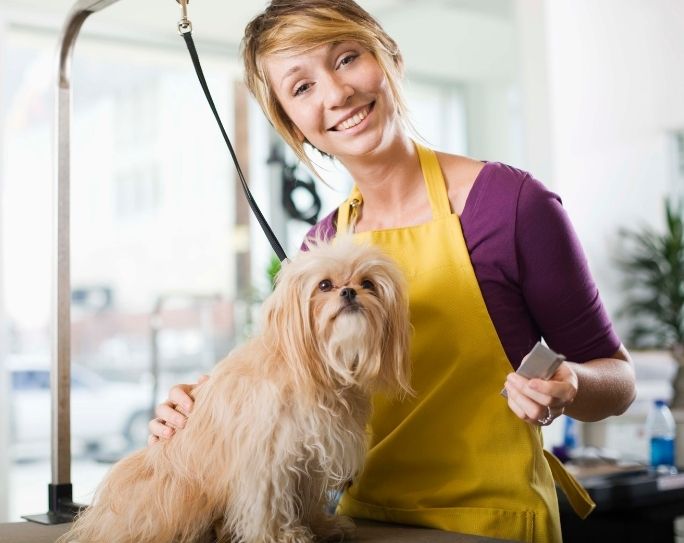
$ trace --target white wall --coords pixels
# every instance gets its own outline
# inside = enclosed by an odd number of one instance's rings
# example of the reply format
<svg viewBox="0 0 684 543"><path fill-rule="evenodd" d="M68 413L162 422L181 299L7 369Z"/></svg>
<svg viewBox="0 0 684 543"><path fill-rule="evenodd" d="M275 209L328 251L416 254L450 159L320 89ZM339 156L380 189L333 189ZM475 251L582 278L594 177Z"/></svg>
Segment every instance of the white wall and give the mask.
<svg viewBox="0 0 684 543"><path fill-rule="evenodd" d="M522 166L548 185L552 185L553 159L550 136L551 130L551 123L549 103L549 67L546 34L544 0L515 0L516 43L518 56L518 67L517 82L520 94L520 107L523 120L521 128Z"/></svg>
<svg viewBox="0 0 684 543"><path fill-rule="evenodd" d="M676 0L518 0L518 28L532 28L532 22L536 23L537 37L526 51L545 44L546 56L538 55L537 65L522 77L526 103L534 104L535 81L548 95L549 128L528 133L527 148L543 148L549 142L549 154L552 158L550 177L544 181L561 195L587 253L591 267L609 311L614 316L621 302L620 275L614 263L619 229L645 223L660 224L663 196L672 188L669 134L674 129L684 127L684 73L680 68L684 53L682 26L684 19L684 3ZM540 113L528 110L525 118L533 118Z"/></svg>
<svg viewBox="0 0 684 543"><path fill-rule="evenodd" d="M472 82L465 85L465 97L468 121L467 126L467 154L475 159L501 162L524 168L529 168L524 155L524 135L522 131L522 114L519 89L514 80L490 80L492 81Z"/></svg>
<svg viewBox="0 0 684 543"><path fill-rule="evenodd" d="M520 127L521 113L517 86L518 58L516 44L516 27L512 17L506 12L479 11L467 6L463 9L449 3L406 2L398 9L376 13L382 25L397 42L406 62L407 80L432 81L445 88L452 87L463 92L467 122L467 146L460 150L480 159L506 162L519 166L523 165ZM372 3L367 1L367 8L373 13ZM450 148L437 146L443 151Z"/></svg>
<svg viewBox="0 0 684 543"><path fill-rule="evenodd" d="M467 9L450 8L448 2L404 2L401 7L390 11L374 12L372 1L362 2L371 13L377 15L382 25L398 44L406 62L408 74L430 75L433 79L441 78L447 81L481 81L495 79L514 79L516 72L515 27L507 15L496 16Z"/></svg>

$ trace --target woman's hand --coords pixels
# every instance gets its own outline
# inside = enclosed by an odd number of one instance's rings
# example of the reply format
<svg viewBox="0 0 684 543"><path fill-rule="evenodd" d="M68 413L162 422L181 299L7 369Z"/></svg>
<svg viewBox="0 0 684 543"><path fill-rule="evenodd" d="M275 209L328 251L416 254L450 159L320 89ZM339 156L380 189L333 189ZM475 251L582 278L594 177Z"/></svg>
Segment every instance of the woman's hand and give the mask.
<svg viewBox="0 0 684 543"><path fill-rule="evenodd" d="M578 379L577 375L569 363L563 362L551 378L547 381L539 379L527 379L515 373L508 374L505 386L507 392L509 408L521 419L532 424L542 426L548 425L556 418L564 413L566 408L572 404L578 391Z"/></svg>
<svg viewBox="0 0 684 543"><path fill-rule="evenodd" d="M172 437L177 429L184 428L187 418L193 407L194 401L190 394L191 391L209 379L208 375L201 375L196 384L181 384L173 386L169 393L168 399L164 402L158 405L155 412L157 416L151 420L148 426L151 434L148 439L148 445L158 442L161 439L168 439Z"/></svg>

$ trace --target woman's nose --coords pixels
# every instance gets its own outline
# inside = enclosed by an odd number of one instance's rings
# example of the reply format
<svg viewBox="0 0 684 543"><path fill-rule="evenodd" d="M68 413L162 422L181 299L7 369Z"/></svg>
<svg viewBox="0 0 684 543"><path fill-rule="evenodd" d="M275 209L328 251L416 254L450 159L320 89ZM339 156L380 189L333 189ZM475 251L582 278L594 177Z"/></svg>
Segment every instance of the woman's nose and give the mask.
<svg viewBox="0 0 684 543"><path fill-rule="evenodd" d="M328 108L332 108L345 105L350 97L354 94L354 90L352 86L334 75L331 75L328 79L326 87L325 103Z"/></svg>

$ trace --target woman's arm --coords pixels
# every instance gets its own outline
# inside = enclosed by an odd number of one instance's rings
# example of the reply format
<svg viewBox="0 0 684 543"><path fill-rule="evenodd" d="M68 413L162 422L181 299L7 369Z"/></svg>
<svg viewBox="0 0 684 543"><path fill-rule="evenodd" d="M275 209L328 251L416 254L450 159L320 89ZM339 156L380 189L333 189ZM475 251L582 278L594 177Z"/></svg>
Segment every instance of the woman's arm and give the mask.
<svg viewBox="0 0 684 543"><path fill-rule="evenodd" d="M569 363L577 376L578 382L577 393L572 404L566 408L567 414L575 419L587 422L595 421L624 413L634 400L636 395L635 371L630 357L625 347L621 345L618 351L610 358L597 359L583 364ZM544 387L538 383L540 390Z"/></svg>
<svg viewBox="0 0 684 543"><path fill-rule="evenodd" d="M532 178L527 178L521 187L516 209L515 241L519 288L531 316L540 334L554 351L562 353L572 362L565 361L549 381L529 380L511 373L506 379L511 390L509 405L517 416L534 424L547 424L563 412L581 421L594 421L623 413L635 398L635 375L629 355L621 344L599 295L599 291L591 274L586 256L568 215L563 208L559 197Z"/></svg>

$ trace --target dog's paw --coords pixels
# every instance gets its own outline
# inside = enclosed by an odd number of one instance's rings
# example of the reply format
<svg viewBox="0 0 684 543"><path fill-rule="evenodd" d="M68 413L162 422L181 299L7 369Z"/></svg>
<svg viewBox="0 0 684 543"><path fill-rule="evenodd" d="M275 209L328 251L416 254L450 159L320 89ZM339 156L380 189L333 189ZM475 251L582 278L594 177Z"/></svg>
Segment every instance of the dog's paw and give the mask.
<svg viewBox="0 0 684 543"><path fill-rule="evenodd" d="M352 519L348 517L339 515L332 515L321 518L312 528L317 536L317 541L332 542L350 541L356 537L356 526Z"/></svg>

